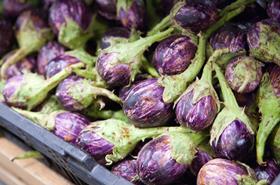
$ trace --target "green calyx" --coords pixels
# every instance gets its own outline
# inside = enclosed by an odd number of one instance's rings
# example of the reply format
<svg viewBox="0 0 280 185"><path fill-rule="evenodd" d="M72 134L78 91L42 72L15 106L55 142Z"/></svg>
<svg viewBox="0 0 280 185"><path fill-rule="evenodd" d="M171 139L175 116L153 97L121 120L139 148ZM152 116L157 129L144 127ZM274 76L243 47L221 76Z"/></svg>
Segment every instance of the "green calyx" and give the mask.
<svg viewBox="0 0 280 185"><path fill-rule="evenodd" d="M49 114L47 114L39 112L34 112L23 110L16 108L14 108L12 109L26 118L30 120L36 124L37 124L50 131L53 131L55 127L55 121L56 115L57 115L66 111L56 111Z"/></svg>
<svg viewBox="0 0 280 185"><path fill-rule="evenodd" d="M45 101L40 109L40 112L45 114L49 114L56 111L62 110L64 109L60 103L59 102L56 96L52 95L54 96L52 96Z"/></svg>
<svg viewBox="0 0 280 185"><path fill-rule="evenodd" d="M93 122L89 128L90 129L94 129L94 132L114 145L113 151L112 154L108 154L105 158L107 162L107 165L111 165L114 161L115 162L119 161L123 159L134 149L138 142L139 142L146 139L147 138L151 138L156 137L164 132L167 128L161 127L163 128L152 128L140 129L133 126L134 125L120 120L114 119L108 119L106 120Z"/></svg>
<svg viewBox="0 0 280 185"><path fill-rule="evenodd" d="M271 141L270 145L275 159L276 159L277 163L280 164L280 125L278 124L274 130L273 135L272 133Z"/></svg>
<svg viewBox="0 0 280 185"><path fill-rule="evenodd" d="M201 132L195 132L188 129L182 129L180 128L179 130L169 131L168 134L169 138L170 136L171 154L173 159L177 162L181 164L190 165L194 158L195 158L195 153L196 155L198 147L208 136L208 134Z"/></svg>
<svg viewBox="0 0 280 185"><path fill-rule="evenodd" d="M259 89L258 96L258 100L257 98L259 110L262 115L262 119L259 125L259 128L257 134L257 141L256 145L257 155L257 162L260 164L264 164L263 157L265 149L265 146L267 139L272 132L275 127L280 123L280 98L276 96L270 81L269 74L267 73L262 76L264 77L263 78Z"/></svg>
<svg viewBox="0 0 280 185"><path fill-rule="evenodd" d="M88 29L89 30L84 31L76 22L70 19L69 18L66 22L61 28L59 32L58 39L60 43L67 47L71 49L77 49L84 48L84 47L86 43L93 35L91 28L94 26L92 25L94 21L93 20L91 24Z"/></svg>
<svg viewBox="0 0 280 185"><path fill-rule="evenodd" d="M243 122L247 127L247 128L252 135L254 135L256 129L254 125L253 125L248 117L245 113L245 109L239 107L234 95L232 91L227 83L225 78L220 67L216 64L214 64L214 68L222 91L222 94L224 98L224 104L225 106L220 113L219 113L214 121L211 131L211 135L210 142L211 144L215 139L217 143L218 141L220 136L226 127L235 120L239 120Z"/></svg>
<svg viewBox="0 0 280 185"><path fill-rule="evenodd" d="M238 164L246 168L248 174L246 175L238 175L237 178L238 184L243 185L261 185L261 182L258 182L257 177L256 179L256 175L253 169L252 169L247 165L243 163L239 162L238 163Z"/></svg>
<svg viewBox="0 0 280 185"><path fill-rule="evenodd" d="M0 102L4 102L4 100L5 102L4 97L2 93L3 88L4 90L5 82L4 81L0 81Z"/></svg>
<svg viewBox="0 0 280 185"><path fill-rule="evenodd" d="M261 23L258 23L259 35L258 42L258 46L254 48L250 48L250 55L264 62L272 62L278 65L280 65L280 53L279 55L280 45L278 44L280 41L280 34L276 31L272 29L269 25Z"/></svg>
<svg viewBox="0 0 280 185"><path fill-rule="evenodd" d="M187 87L195 78L200 71L204 64L206 57L206 47L208 38L217 30L221 27L227 22L239 14L243 11L245 7L241 7L228 13L222 17L214 24L210 27L203 33L201 33L199 39L197 52L195 57L189 67L182 73L177 75L169 76L163 76L160 81L161 85L164 87L163 100L168 103L173 102L185 91Z"/></svg>

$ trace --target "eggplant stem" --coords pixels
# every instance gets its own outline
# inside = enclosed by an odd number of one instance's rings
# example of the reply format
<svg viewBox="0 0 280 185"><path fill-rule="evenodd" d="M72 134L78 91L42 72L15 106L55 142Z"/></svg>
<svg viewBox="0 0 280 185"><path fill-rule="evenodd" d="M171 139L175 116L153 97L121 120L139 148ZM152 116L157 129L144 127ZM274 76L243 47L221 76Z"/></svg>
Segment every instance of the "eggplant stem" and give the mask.
<svg viewBox="0 0 280 185"><path fill-rule="evenodd" d="M223 16L228 13L228 12L238 8L242 6L245 6L252 3L256 1L257 0L238 0L234 2L227 6L221 11L219 15L222 16Z"/></svg>
<svg viewBox="0 0 280 185"><path fill-rule="evenodd" d="M161 19L163 20L159 23L151 30L147 33L147 36L151 36L171 26L172 24L171 17L172 16L168 15L163 19Z"/></svg>
<svg viewBox="0 0 280 185"><path fill-rule="evenodd" d="M101 95L107 97L113 101L118 102L116 103L122 104L122 102L120 98L110 91L104 88L101 88L92 86L93 95Z"/></svg>

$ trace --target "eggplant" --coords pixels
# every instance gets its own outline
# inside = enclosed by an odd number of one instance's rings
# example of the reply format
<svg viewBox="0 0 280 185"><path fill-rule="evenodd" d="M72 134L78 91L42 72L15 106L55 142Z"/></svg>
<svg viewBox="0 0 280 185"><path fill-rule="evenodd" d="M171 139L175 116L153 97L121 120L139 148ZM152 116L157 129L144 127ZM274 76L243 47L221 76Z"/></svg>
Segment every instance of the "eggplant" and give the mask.
<svg viewBox="0 0 280 185"><path fill-rule="evenodd" d="M14 38L13 28L12 23L5 19L0 19L0 57L1 57L8 52L11 48L13 44Z"/></svg>
<svg viewBox="0 0 280 185"><path fill-rule="evenodd" d="M279 175L280 171L280 166L274 161L276 160L271 159L267 161L265 166L258 166L254 169L258 180L264 180L268 183L266 184L272 184L275 178Z"/></svg>

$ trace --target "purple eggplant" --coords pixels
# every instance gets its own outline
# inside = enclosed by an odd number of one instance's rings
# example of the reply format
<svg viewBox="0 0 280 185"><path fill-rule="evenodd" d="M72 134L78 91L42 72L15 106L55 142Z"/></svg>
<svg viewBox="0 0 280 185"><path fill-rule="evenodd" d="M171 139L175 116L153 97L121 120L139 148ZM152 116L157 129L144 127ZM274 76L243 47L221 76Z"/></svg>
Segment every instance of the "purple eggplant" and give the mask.
<svg viewBox="0 0 280 185"><path fill-rule="evenodd" d="M272 0L268 3L267 8L267 13L271 19L273 19L279 22L280 24L280 4L279 0Z"/></svg>
<svg viewBox="0 0 280 185"><path fill-rule="evenodd" d="M116 20L117 18L116 1L117 0L96 0L96 2L98 9L98 13L103 17L109 20Z"/></svg>
<svg viewBox="0 0 280 185"><path fill-rule="evenodd" d="M138 155L137 160L137 169L140 180L145 184L150 185L160 184L163 185L167 184L171 184L182 177L185 173L188 168L195 157L196 149L200 143L204 140L207 135L200 133L193 132L189 130L182 128L178 128L178 130L168 132L152 140L145 145L141 150Z"/></svg>
<svg viewBox="0 0 280 185"><path fill-rule="evenodd" d="M195 153L195 158L193 160L191 164L190 169L193 175L197 176L199 172L203 165L207 163L209 161L213 159L213 158L208 152L204 151L198 150L196 154Z"/></svg>
<svg viewBox="0 0 280 185"><path fill-rule="evenodd" d="M279 47L278 41L280 40L280 23L270 19L268 19L256 23L250 30L247 35L247 38L250 50L250 55L259 60L263 62L272 62L278 65L280 65L280 55L278 51Z"/></svg>
<svg viewBox="0 0 280 185"><path fill-rule="evenodd" d="M143 0L133 0L129 2L130 1L122 0L117 0L117 16L121 23L124 27L131 29L143 30L145 26L145 5Z"/></svg>
<svg viewBox="0 0 280 185"><path fill-rule="evenodd" d="M257 161L260 165L264 163L263 157L265 150L266 142L269 136L277 126L280 122L280 70L280 66L274 65L269 69L267 73L264 74L262 80L259 90L257 98L258 105L259 111L262 115L257 134L257 141L256 145L257 157ZM276 143L280 141L271 139ZM277 149L275 154L275 155L280 156L277 153ZM276 134L275 138L279 137ZM277 157L274 158L278 160Z"/></svg>
<svg viewBox="0 0 280 185"><path fill-rule="evenodd" d="M239 93L249 93L254 91L259 85L262 78L262 63L255 59L251 57L245 56L240 56L234 58L227 64L225 72L225 76L230 87L235 91Z"/></svg>
<svg viewBox="0 0 280 185"><path fill-rule="evenodd" d="M49 11L49 22L54 32L58 37L59 42L65 46L72 49L76 49L84 47L86 42L92 37L91 22L92 24L92 15L90 11L86 5L83 1L69 0L60 0L54 2L51 7Z"/></svg>
<svg viewBox="0 0 280 185"><path fill-rule="evenodd" d="M204 165L200 170L197 179L197 185L213 185L211 184L220 185L226 185L224 184L232 185L253 184L257 184L257 180L254 171L249 167L244 164L224 159L213 159Z"/></svg>
<svg viewBox="0 0 280 185"><path fill-rule="evenodd" d="M2 4L3 8L3 14L7 17L16 17L20 15L23 12L32 8L36 6L40 1L36 0L23 0L25 1L19 0L3 0Z"/></svg>
<svg viewBox="0 0 280 185"><path fill-rule="evenodd" d="M172 33L173 29L171 28L163 32L160 32L154 35L150 36L134 41L122 43L118 43L108 48L101 50L97 60L96 68L98 73L105 82L111 87L121 87L127 85L134 80L137 73L138 73L141 66L143 55L146 49L154 43L162 40L169 36Z"/></svg>
<svg viewBox="0 0 280 185"><path fill-rule="evenodd" d="M178 74L186 70L187 68L190 64L195 55L197 48L196 44L189 37L185 36L181 36L177 35L179 36L172 36L162 41L157 47L154 53L153 58L153 63L159 73L163 75L173 75Z"/></svg>
<svg viewBox="0 0 280 185"><path fill-rule="evenodd" d="M133 159L126 159L116 164L112 167L111 172L116 175L122 177L127 180L134 184L138 184L140 185L139 178L137 172L137 161Z"/></svg>
<svg viewBox="0 0 280 185"><path fill-rule="evenodd" d="M124 39L128 39L130 36L130 31L128 29L121 27L116 27L111 29L106 32L105 33L101 39L101 41L100 45L101 49L103 49L107 48Z"/></svg>
<svg viewBox="0 0 280 185"><path fill-rule="evenodd" d="M59 56L60 55L64 54L65 50L65 48L58 43L56 42L50 42L45 45L45 46L40 49L37 60L37 69L38 73L42 75L46 75L46 67L51 60Z"/></svg>
<svg viewBox="0 0 280 185"><path fill-rule="evenodd" d="M6 71L6 75L8 79L15 76L23 74L25 72L35 72L36 68L37 60L36 62L36 57L31 55L23 59L19 62L15 64L10 66ZM5 57L3 60L4 64L5 62ZM6 57L9 58L9 56Z"/></svg>
<svg viewBox="0 0 280 185"><path fill-rule="evenodd" d="M48 92L55 88L59 83L61 81L67 77L71 74L74 68L80 68L84 66L80 62L79 64L73 65L63 70L51 78L46 80L41 76L34 73L28 73L17 76L11 77L13 78L8 79L2 92L5 99L5 102L9 105L20 108L26 108L29 110L31 110L44 101L48 94Z"/></svg>
<svg viewBox="0 0 280 185"><path fill-rule="evenodd" d="M167 123L171 119L172 115L172 104L168 104L163 102L162 97L163 89L159 84L157 79L147 79L136 84L131 87L125 95L123 95L123 108L124 112L129 119L133 121L133 124L139 127L151 127L163 125Z"/></svg>
<svg viewBox="0 0 280 185"><path fill-rule="evenodd" d="M266 161L266 165L264 166L258 166L255 168L255 172L258 180L264 180L268 183L266 184L272 184L272 183L276 177L277 177L280 172L280 167L273 159L271 160Z"/></svg>
<svg viewBox="0 0 280 185"><path fill-rule="evenodd" d="M100 163L110 165L114 162L117 162L125 158L137 145L140 141L149 138L155 137L165 132L167 128L152 128L140 129L135 127L131 124L120 120L114 119L108 119L106 120L93 122L82 131L77 139L77 143L80 148L86 151L90 154Z"/></svg>
<svg viewBox="0 0 280 185"><path fill-rule="evenodd" d="M176 116L177 120L182 126L190 128L197 131L206 129L212 124L220 108L219 100L216 92L212 84L212 68L211 64L215 57L211 57L205 66L203 72L201 80L197 80L192 84L190 85L181 97L177 100L176 105Z"/></svg>
<svg viewBox="0 0 280 185"><path fill-rule="evenodd" d="M244 51L246 46L246 29L244 26L235 24L228 24L223 27L210 38L210 44L213 50L221 49L225 49L228 48L230 52L237 52Z"/></svg>
<svg viewBox="0 0 280 185"><path fill-rule="evenodd" d="M121 100L115 95L110 91L106 89L93 86L90 81L77 76L70 76L61 82L58 87L56 91L56 96L61 104L66 110L73 111L80 111L85 109L91 105L97 98L97 96L104 96L109 98L110 99L119 103L121 103Z"/></svg>
<svg viewBox="0 0 280 185"><path fill-rule="evenodd" d="M216 75L219 81L220 86L224 100L224 107L218 115L214 121L213 125L211 129L211 133L210 144L218 157L221 157L233 160L245 160L252 151L254 147L255 141L255 125L253 125L248 117L245 113L243 108L239 107L232 91L227 83L225 78L220 68L215 63L214 65Z"/></svg>
<svg viewBox="0 0 280 185"><path fill-rule="evenodd" d="M7 53L11 48L13 44L14 39L13 28L12 24L8 21L4 19L0 19L0 57Z"/></svg>
<svg viewBox="0 0 280 185"><path fill-rule="evenodd" d="M79 114L66 111L56 111L49 114L46 114L38 112L32 112L19 109L13 108L14 110L35 123L51 131L57 136L65 141L72 143L75 143L78 136L82 130L83 129L90 124L89 120L85 117Z"/></svg>
<svg viewBox="0 0 280 185"><path fill-rule="evenodd" d="M52 39L52 32L48 25L42 17L38 11L25 11L17 18L16 27L16 37L19 45L19 49L18 49L11 55L6 60L1 69L1 77L5 79L6 78L6 74L5 73L8 67L9 67L14 64L15 64L28 55L32 53L36 52L43 46L51 39Z"/></svg>

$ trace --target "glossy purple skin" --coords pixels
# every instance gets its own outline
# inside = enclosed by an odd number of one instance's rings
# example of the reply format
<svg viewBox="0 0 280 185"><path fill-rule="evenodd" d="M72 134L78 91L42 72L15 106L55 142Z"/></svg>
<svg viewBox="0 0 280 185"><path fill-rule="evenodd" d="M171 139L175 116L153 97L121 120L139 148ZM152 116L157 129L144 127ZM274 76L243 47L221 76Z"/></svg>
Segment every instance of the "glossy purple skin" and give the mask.
<svg viewBox="0 0 280 185"><path fill-rule="evenodd" d="M214 23L218 18L218 10L213 7L208 6L200 4L186 4L180 8L173 16L173 18L176 23L177 24L183 28L192 30L193 32L197 33L200 31L204 30Z"/></svg>
<svg viewBox="0 0 280 185"><path fill-rule="evenodd" d="M240 51L245 50L246 42L246 30L238 25L234 24L229 24L222 28L217 32L210 38L210 43L211 47L215 50L219 49L223 49L227 48L231 51L229 52L236 52Z"/></svg>
<svg viewBox="0 0 280 185"><path fill-rule="evenodd" d="M32 8L32 4L29 2L21 0L3 0L3 14L8 17L16 17L22 13L22 12L31 8Z"/></svg>
<svg viewBox="0 0 280 185"><path fill-rule="evenodd" d="M197 185L215 184L216 185L237 185L241 184L238 181L239 177L243 175L248 175L247 169L243 166L233 161L228 160L224 159L214 159L212 160L211 160L202 167L199 172L197 179Z"/></svg>
<svg viewBox="0 0 280 185"><path fill-rule="evenodd" d="M176 118L177 120L182 126L190 128L194 130L199 131L203 130L209 127L213 122L217 114L218 110L217 102L216 101L213 96L210 95L202 97L198 102L194 103L193 102L194 89L180 98L176 106Z"/></svg>
<svg viewBox="0 0 280 185"><path fill-rule="evenodd" d="M259 85L261 81L262 77L262 68L261 64L257 69L257 74L254 80L251 80L247 82L246 87L244 87L240 92L240 87L241 87L245 79L242 79L244 78L237 76L239 75L235 73L235 69L240 63L242 66L242 62L244 62L244 60L250 60L251 62L251 66L250 64L246 65L246 69L244 69L244 72L248 72L253 71L255 72L255 69L251 67L255 66L255 63L260 62L253 58L246 56L241 56L233 59L230 62L226 67L225 74L225 76L230 87L235 91L239 93L249 93L254 91Z"/></svg>
<svg viewBox="0 0 280 185"><path fill-rule="evenodd" d="M274 65L269 71L269 73L271 84L275 93L276 96L280 97L280 66L276 65Z"/></svg>
<svg viewBox="0 0 280 185"><path fill-rule="evenodd" d="M56 92L56 96L58 99L61 105L67 110L72 111L76 111L84 109L85 107L77 101L78 100L73 99L72 95L67 92L69 92L69 88L74 87L72 86L76 83L82 83L82 82L84 79L78 76L73 76L75 75L71 76L62 81L57 88Z"/></svg>
<svg viewBox="0 0 280 185"><path fill-rule="evenodd" d="M169 184L173 182L183 176L187 169L187 165L179 164L172 158L171 153L170 139L168 135L164 135L152 140L145 145L141 150L138 155L137 162L138 174L141 180L144 184L151 185L158 185L156 184L164 185Z"/></svg>
<svg viewBox="0 0 280 185"><path fill-rule="evenodd" d="M59 0L52 4L52 5L49 11L49 23L51 26L55 34L58 34L63 25L67 24L67 19L69 19L75 22L83 31L87 30L87 29L91 23L92 16L90 11L83 1L78 0Z"/></svg>
<svg viewBox="0 0 280 185"><path fill-rule="evenodd" d="M279 22L280 22L280 1L278 0L272 0L269 4L268 2L267 9L267 13L269 17Z"/></svg>
<svg viewBox="0 0 280 185"><path fill-rule="evenodd" d="M70 56L66 54L63 54L49 61L48 65L46 67L46 77L49 78L53 76L58 73L65 68L73 64L79 63L80 61L80 60L74 57Z"/></svg>
<svg viewBox="0 0 280 185"><path fill-rule="evenodd" d="M42 31L40 30L48 28L48 25L44 18L42 14L43 13L36 10L29 10L31 11L26 11L20 14L20 15L17 19L15 26L16 30L17 30L26 24L26 20L27 20L31 21L34 26L34 27L36 30L37 31Z"/></svg>
<svg viewBox="0 0 280 185"><path fill-rule="evenodd" d="M11 48L13 44L14 38L14 32L12 24L8 21L4 19L0 19L0 57L8 52Z"/></svg>
<svg viewBox="0 0 280 185"><path fill-rule="evenodd" d="M197 176L197 175L204 164L205 164L209 161L213 159L213 157L209 154L207 152L201 151L197 151L196 155L195 153L195 158L193 160L191 164L190 169L193 174L193 175Z"/></svg>
<svg viewBox="0 0 280 185"><path fill-rule="evenodd" d="M266 166L259 166L255 168L255 172L258 180L266 180L269 184L273 184L272 183L276 177L277 177L280 172L280 166L273 160L270 160L266 161Z"/></svg>
<svg viewBox="0 0 280 185"><path fill-rule="evenodd" d="M255 140L255 136L250 133L246 126L242 121L238 120L234 120L225 128L220 136L218 141L216 145L216 139L211 143L210 143L217 156L220 157L232 160L241 160L239 161L245 160L252 151L254 147Z"/></svg>
<svg viewBox="0 0 280 185"><path fill-rule="evenodd" d="M111 40L117 38L129 38L130 34L130 31L128 29L121 27L114 27L116 28L111 28L107 31L105 33L101 39L101 41L100 45L101 49L103 49L107 48L111 46Z"/></svg>
<svg viewBox="0 0 280 185"><path fill-rule="evenodd" d="M89 120L85 117L79 114L77 114L69 112L64 112L56 115L55 120L55 125L54 134L59 137L66 141L71 143L75 143L76 140L82 130L83 129L88 125L90 124Z"/></svg>
<svg viewBox="0 0 280 185"><path fill-rule="evenodd" d="M93 156L95 160L99 163L104 164L106 163L105 158L106 155L112 153L114 146L114 145L94 132L94 128L88 128L86 127L80 134L78 137L76 142L79 147L87 152Z"/></svg>
<svg viewBox="0 0 280 185"><path fill-rule="evenodd" d="M138 181L137 166L137 161L133 159L126 159L128 160L124 160L118 163L113 166L111 172L116 175L122 177L130 182L134 184L140 184L139 179Z"/></svg>
<svg viewBox="0 0 280 185"><path fill-rule="evenodd" d="M158 80L156 79L148 79L138 83L134 86L132 86L127 95L123 100L123 108L124 112L128 118L132 120L134 124L138 127L151 127L163 125L169 121L172 116L172 104L164 103L162 98L163 92L163 87L159 85Z"/></svg>
<svg viewBox="0 0 280 185"><path fill-rule="evenodd" d="M37 69L38 73L42 75L46 75L46 67L50 61L60 55L64 54L65 50L65 48L61 45L58 43L54 41L47 43L45 46L40 49L37 60Z"/></svg>
<svg viewBox="0 0 280 185"><path fill-rule="evenodd" d="M129 84L131 76L131 69L129 65L127 64L115 64L115 61L118 60L118 53L104 53L98 56L96 67L98 73L105 82L111 87L121 87Z"/></svg>
<svg viewBox="0 0 280 185"><path fill-rule="evenodd" d="M172 36L159 43L154 53L153 60L153 64L156 68L159 73L163 75L173 75L181 73L187 69L187 68L190 64L196 53L197 47L191 40L191 39L185 36Z"/></svg>
<svg viewBox="0 0 280 185"><path fill-rule="evenodd" d="M11 98L13 97L17 90L19 88L25 83L24 78L22 75L18 75L20 76L15 76L7 80L3 90L2 93L4 97L5 101L8 105L20 108L25 108L26 105L25 102L14 104Z"/></svg>
<svg viewBox="0 0 280 185"><path fill-rule="evenodd" d="M96 0L95 2L97 5L98 9L98 13L103 17L109 20L115 20L117 15L115 14L117 14L116 7L116 0Z"/></svg>
<svg viewBox="0 0 280 185"><path fill-rule="evenodd" d="M118 18L123 26L130 29L134 28L137 29L142 30L144 27L145 12L145 8L144 1L142 0L133 0L129 8L127 9L121 8L119 11Z"/></svg>
<svg viewBox="0 0 280 185"><path fill-rule="evenodd" d="M19 62L18 63L11 66L7 69L6 74L7 78L9 79L9 78L23 74L24 71L34 72L36 68L36 62L37 64L36 57L32 56L29 56L23 59Z"/></svg>

